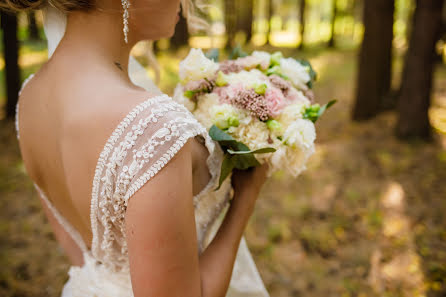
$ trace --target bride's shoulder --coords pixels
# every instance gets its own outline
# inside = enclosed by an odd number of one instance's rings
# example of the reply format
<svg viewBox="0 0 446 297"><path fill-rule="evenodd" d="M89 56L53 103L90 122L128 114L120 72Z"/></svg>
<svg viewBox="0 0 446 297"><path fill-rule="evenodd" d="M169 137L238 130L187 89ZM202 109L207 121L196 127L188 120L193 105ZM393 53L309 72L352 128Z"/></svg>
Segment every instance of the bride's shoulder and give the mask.
<svg viewBox="0 0 446 297"><path fill-rule="evenodd" d="M95 126L102 127L106 130L112 127L116 129L120 127L124 130L130 128L137 124L139 125L143 122L148 124L141 126L146 133L155 132L156 128L160 128L168 123L180 122L185 120L195 122L195 120L191 113L182 105L174 101L171 97L166 94L156 94L145 91L137 91L117 92L104 97L98 100L94 100L88 106L84 106L85 117L93 121ZM195 126L199 126L198 121Z"/></svg>
<svg viewBox="0 0 446 297"><path fill-rule="evenodd" d="M147 181L153 177L175 156L191 156L193 148L189 141L198 135L205 136L207 132L183 105L177 103L166 95L147 96L138 100L132 95L128 102L115 104L99 121L101 129L108 129L114 127L100 155L96 175L98 179L104 183L112 183L119 184L126 200L139 190ZM107 168L115 168L107 173Z"/></svg>

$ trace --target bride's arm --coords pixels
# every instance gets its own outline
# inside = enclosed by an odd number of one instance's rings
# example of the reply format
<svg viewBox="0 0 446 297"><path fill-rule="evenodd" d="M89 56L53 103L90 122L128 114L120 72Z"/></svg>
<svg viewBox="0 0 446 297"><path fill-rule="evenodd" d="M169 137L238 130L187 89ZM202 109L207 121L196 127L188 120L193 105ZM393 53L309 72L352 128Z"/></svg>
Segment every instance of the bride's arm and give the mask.
<svg viewBox="0 0 446 297"><path fill-rule="evenodd" d="M135 297L167 297L171 296L192 297L218 297L225 296L230 281L232 270L241 236L252 211L261 184L249 186L243 191L236 191L236 195L222 226L213 241L199 257L196 235L192 188L192 164L191 149L188 142L165 167L130 199L126 214L126 231L129 255L132 284ZM264 171L258 171L245 180L253 181L257 178L262 179L264 175Z"/></svg>

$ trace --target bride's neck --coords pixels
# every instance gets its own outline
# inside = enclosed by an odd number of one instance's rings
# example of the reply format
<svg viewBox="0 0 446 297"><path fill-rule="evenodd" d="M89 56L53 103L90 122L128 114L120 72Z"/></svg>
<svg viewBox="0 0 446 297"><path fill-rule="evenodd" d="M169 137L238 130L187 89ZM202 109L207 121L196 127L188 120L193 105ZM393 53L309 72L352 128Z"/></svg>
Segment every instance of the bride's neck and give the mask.
<svg viewBox="0 0 446 297"><path fill-rule="evenodd" d="M59 51L64 51L75 52L81 58L91 58L98 63L103 63L104 66L110 66L121 70L128 78L128 64L130 51L134 43L126 44L124 41L122 23L122 16L119 11L113 12L101 12L100 11L87 13L81 12L70 12L67 19L67 25L65 34L58 48Z"/></svg>

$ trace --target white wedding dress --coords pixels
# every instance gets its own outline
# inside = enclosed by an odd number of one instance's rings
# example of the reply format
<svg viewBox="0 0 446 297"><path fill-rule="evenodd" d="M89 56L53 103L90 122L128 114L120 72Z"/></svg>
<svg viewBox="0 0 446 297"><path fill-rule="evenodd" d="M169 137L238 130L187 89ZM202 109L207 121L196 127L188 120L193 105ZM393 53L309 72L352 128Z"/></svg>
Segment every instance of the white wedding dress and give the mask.
<svg viewBox="0 0 446 297"><path fill-rule="evenodd" d="M211 241L221 223L232 194L231 182L227 179L220 189L216 191L223 154L219 146L209 138L207 131L192 115L186 108L161 93L147 76L144 68L131 58L129 68L132 82L160 95L139 104L131 110L116 128L105 145L99 157L92 185L91 210L90 216L93 236L91 249L87 248L80 235L58 211L51 204L43 191L35 184L37 191L59 222L83 251L84 263L82 267L71 267L69 271L69 279L62 292L62 297L129 297L133 296L129 270L128 254L125 236L125 224L124 220L127 203L134 193L167 164L189 138L196 137L203 142L209 151L207 163L211 176L210 182L194 199L196 227L198 242L197 252L201 253ZM242 238L237 255L227 296L232 297L269 297L244 239ZM48 41L49 56L53 53L64 33L66 22L66 16L51 7L44 10L45 30ZM17 108L17 132L19 137L19 128L18 121L19 112ZM24 87L31 77L21 86Z"/></svg>

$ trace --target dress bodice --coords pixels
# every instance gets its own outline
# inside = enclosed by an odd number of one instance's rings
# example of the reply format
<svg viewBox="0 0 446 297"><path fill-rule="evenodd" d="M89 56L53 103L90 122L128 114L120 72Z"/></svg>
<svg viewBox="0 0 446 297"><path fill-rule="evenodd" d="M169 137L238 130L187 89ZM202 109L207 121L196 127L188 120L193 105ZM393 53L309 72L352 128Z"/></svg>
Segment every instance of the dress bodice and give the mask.
<svg viewBox="0 0 446 297"><path fill-rule="evenodd" d="M63 296L69 297L80 296L133 296L130 279L127 245L125 234L125 213L129 199L165 166L189 139L194 138L201 140L208 150L207 165L212 178L197 196L193 198L198 243L197 250L200 254L211 241L222 220L232 194L230 179L226 180L217 191L218 182L223 153L219 145L212 140L205 129L186 108L165 95L159 95L143 102L132 109L116 128L106 143L98 159L92 184L90 215L93 238L91 248L88 249L77 231L53 206L43 191L35 184L40 195L61 225L79 246L84 254L84 266L70 268L70 280L65 286ZM268 296L243 239L237 257L231 282L234 293L241 289L256 292L260 295L227 295L231 296ZM19 137L19 111L17 107L16 128ZM146 199L156 199L156 197L146 197Z"/></svg>

